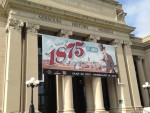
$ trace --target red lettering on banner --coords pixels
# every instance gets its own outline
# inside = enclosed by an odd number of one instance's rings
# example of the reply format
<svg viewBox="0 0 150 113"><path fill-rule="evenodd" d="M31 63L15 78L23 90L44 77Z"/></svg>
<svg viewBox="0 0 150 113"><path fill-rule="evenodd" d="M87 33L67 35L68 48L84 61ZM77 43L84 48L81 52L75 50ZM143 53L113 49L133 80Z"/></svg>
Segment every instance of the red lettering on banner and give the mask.
<svg viewBox="0 0 150 113"><path fill-rule="evenodd" d="M73 55L73 51L75 44L76 43L72 43L68 45L67 48L67 49L71 48L69 52L68 57L70 59L72 59Z"/></svg>
<svg viewBox="0 0 150 113"><path fill-rule="evenodd" d="M84 50L81 48L84 44L84 42L74 42L76 43L72 43L68 44L68 46L58 48L57 50L53 49L50 53L46 54L48 53L45 54L50 56L50 58L49 65L53 65L57 62L58 63L63 63L64 62L66 58L72 59L74 54L75 55L78 57L82 57L84 54ZM68 56L66 55L67 53L68 50L69 52ZM59 57L62 58L60 61ZM56 55L56 59L55 57Z"/></svg>
<svg viewBox="0 0 150 113"><path fill-rule="evenodd" d="M59 63L63 62L64 61L66 57L66 53L65 52L66 48L64 47L60 47L56 52L56 56L59 57L63 57L63 60L62 61L58 61L58 58L56 58L56 62ZM64 49L64 52L60 51L60 49Z"/></svg>
<svg viewBox="0 0 150 113"><path fill-rule="evenodd" d="M84 43L82 42L76 42L76 49L75 54L77 57L81 57L84 53L84 50L82 48L78 48L84 45Z"/></svg>

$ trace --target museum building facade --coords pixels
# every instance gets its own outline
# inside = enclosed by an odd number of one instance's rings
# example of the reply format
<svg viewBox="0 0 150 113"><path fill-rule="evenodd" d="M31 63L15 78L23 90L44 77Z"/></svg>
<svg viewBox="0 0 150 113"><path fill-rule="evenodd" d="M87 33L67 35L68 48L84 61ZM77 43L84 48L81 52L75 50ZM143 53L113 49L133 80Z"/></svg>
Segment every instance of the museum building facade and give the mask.
<svg viewBox="0 0 150 113"><path fill-rule="evenodd" d="M31 99L31 89L26 87L25 82L32 77L40 80L41 82L38 87L34 89L33 97L35 110L36 113L102 113L106 112L115 113L141 113L144 107L149 107L149 92L141 86L146 82L150 82L150 72L149 68L150 60L150 38L149 36L142 39L136 37L130 34L135 28L128 26L124 21L126 14L123 10L121 4L114 0L0 0L0 75L0 113L28 113ZM118 77L110 77L84 76L63 75L51 74L43 75L42 58L42 49L43 45L42 41L43 35L60 37L77 40L96 43L100 43L115 46L118 69Z"/></svg>

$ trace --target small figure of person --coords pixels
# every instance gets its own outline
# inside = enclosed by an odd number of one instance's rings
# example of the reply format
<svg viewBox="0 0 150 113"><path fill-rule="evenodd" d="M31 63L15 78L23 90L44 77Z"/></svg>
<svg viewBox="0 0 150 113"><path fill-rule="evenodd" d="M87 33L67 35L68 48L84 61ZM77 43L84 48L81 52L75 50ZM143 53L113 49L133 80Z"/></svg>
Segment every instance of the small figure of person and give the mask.
<svg viewBox="0 0 150 113"><path fill-rule="evenodd" d="M99 47L103 55L104 55L102 61L104 61L106 65L107 71L109 73L115 73L114 67L114 63L112 58L111 55L110 55L106 52L105 47L104 48L102 44L99 44Z"/></svg>

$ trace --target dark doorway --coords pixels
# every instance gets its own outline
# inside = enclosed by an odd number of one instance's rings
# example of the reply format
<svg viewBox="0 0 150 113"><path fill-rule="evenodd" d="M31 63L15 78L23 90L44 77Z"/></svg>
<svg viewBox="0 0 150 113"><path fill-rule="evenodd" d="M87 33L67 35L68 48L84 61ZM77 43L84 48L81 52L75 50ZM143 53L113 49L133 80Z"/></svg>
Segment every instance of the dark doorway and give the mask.
<svg viewBox="0 0 150 113"><path fill-rule="evenodd" d="M80 76L75 76L75 78L74 76L72 80L73 82L73 94L74 108L76 113L85 113L86 111L86 104L85 95L85 91L84 78Z"/></svg>
<svg viewBox="0 0 150 113"><path fill-rule="evenodd" d="M140 86L140 82L139 75L137 67L137 63L136 62L137 56L133 56L135 69L137 80L139 92L141 103L142 106L144 106L144 101L142 96L142 92Z"/></svg>
<svg viewBox="0 0 150 113"><path fill-rule="evenodd" d="M104 106L105 110L108 111L110 110L110 106L109 97L108 91L107 78L101 78L102 82L102 88L103 92Z"/></svg>
<svg viewBox="0 0 150 113"><path fill-rule="evenodd" d="M57 107L56 103L57 105L56 100L56 76L54 75L45 75L44 90L44 113L56 113L56 110L57 108L56 105Z"/></svg>

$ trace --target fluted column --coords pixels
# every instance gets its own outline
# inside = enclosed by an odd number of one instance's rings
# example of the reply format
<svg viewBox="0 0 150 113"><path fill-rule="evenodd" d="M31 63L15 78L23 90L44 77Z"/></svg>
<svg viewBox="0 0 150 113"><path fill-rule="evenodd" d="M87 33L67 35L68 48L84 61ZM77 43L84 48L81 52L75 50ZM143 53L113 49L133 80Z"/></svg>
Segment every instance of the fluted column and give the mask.
<svg viewBox="0 0 150 113"><path fill-rule="evenodd" d="M99 77L93 77L92 80L93 95L94 101L94 113L100 112L104 112L105 111L104 106L104 102L103 98L102 87L101 78ZM94 42L96 43L98 39L99 41L100 37L99 36L91 35L89 37L89 41Z"/></svg>
<svg viewBox="0 0 150 113"><path fill-rule="evenodd" d="M39 29L39 25L32 23L27 23L27 27L26 42L26 66L25 68L26 80L28 80L32 77L35 77L33 78L38 79L38 37L37 33ZM25 112L29 112L29 108L31 99L31 89L26 87L26 92L25 107ZM38 112L38 88L34 88L33 98L34 96L33 103L34 101L35 112Z"/></svg>
<svg viewBox="0 0 150 113"><path fill-rule="evenodd" d="M117 98L117 94L116 90L115 81L116 78L107 78L108 90L109 95L110 109L110 113L112 112L113 113L117 108L117 102L118 104Z"/></svg>
<svg viewBox="0 0 150 113"><path fill-rule="evenodd" d="M149 105L149 101L150 101L147 90L143 90L145 89L141 86L146 82L145 77L143 66L142 61L142 57L138 56L137 58L136 56L136 60L138 75L140 83L140 88L142 95L144 107L148 107Z"/></svg>
<svg viewBox="0 0 150 113"><path fill-rule="evenodd" d="M62 76L64 75L56 75L56 86L57 94L56 92L57 98L57 113L62 113L63 111L64 106L63 105L63 98L64 100L63 95L63 80L62 82L63 77ZM58 34L58 36L63 37L69 38L69 34L70 35L73 33L71 31L61 30L60 31Z"/></svg>
<svg viewBox="0 0 150 113"><path fill-rule="evenodd" d="M84 77L85 83L85 90L86 98L86 102L87 108L86 113L93 113L94 109L94 102L93 98L94 100L93 95L92 81L92 77L90 76L86 76Z"/></svg>
<svg viewBox="0 0 150 113"><path fill-rule="evenodd" d="M142 106L141 105L140 97L139 95L139 91L137 83L136 73L135 72L135 68L134 66L132 53L131 48L131 42L125 42L124 40L124 52L125 60L127 71L127 73L129 78L129 82L131 94L132 100L133 105L136 110L140 110Z"/></svg>
<svg viewBox="0 0 150 113"><path fill-rule="evenodd" d="M6 64L5 87L4 105L4 109L3 113L18 112L20 112L20 89L21 71L21 27L23 26L22 22L21 22L17 20L10 19L9 21L8 19L7 30L7 53Z"/></svg>
<svg viewBox="0 0 150 113"><path fill-rule="evenodd" d="M86 97L86 102L87 108L86 113L93 113L94 111L94 104L93 89L92 80L93 78L89 76L85 76L84 78L85 82ZM87 40L87 41L92 42L98 42L96 41L100 39L100 37L99 36L91 35L90 35Z"/></svg>
<svg viewBox="0 0 150 113"><path fill-rule="evenodd" d="M7 40L6 36L6 32L5 25L6 27L5 23L1 22L3 23L0 23L0 75L1 73L0 78L0 112L4 111L3 110L3 105L4 91L4 85L5 81L4 83L5 77L5 70L6 58L6 54L7 50L6 52L7 43L6 45ZM3 16L0 14L1 17L0 18Z"/></svg>
<svg viewBox="0 0 150 113"><path fill-rule="evenodd" d="M133 106L132 108L130 93L129 89L129 85L127 75L125 64L124 56L123 52L123 48L122 47L123 41L119 40L115 40L114 43L115 45L116 43L118 47L116 49L116 55L118 64L119 72L119 76L120 82L124 84L125 85L122 85L118 84L117 78L116 81L117 94L118 100L118 108L119 112L132 112L133 110Z"/></svg>
<svg viewBox="0 0 150 113"><path fill-rule="evenodd" d="M110 108L109 112L112 113L116 112L116 111L118 107L118 101L117 97L117 93L116 89L117 91L116 86L116 79L118 78L113 78L109 77L108 79L107 77L108 90L109 98ZM113 43L111 44L115 46Z"/></svg>
<svg viewBox="0 0 150 113"><path fill-rule="evenodd" d="M63 102L64 106L63 109L63 113L74 113L73 98L73 92L72 81L72 77L69 75L63 75L62 78L63 82L62 80L63 84ZM70 38L68 37L73 34L71 33L73 32L65 30L61 30L60 32L64 38Z"/></svg>
<svg viewBox="0 0 150 113"><path fill-rule="evenodd" d="M57 113L62 113L63 111L63 94L62 89L63 91L62 87L63 89L62 84L63 86L62 81L62 75L56 75L56 88L57 102Z"/></svg>

